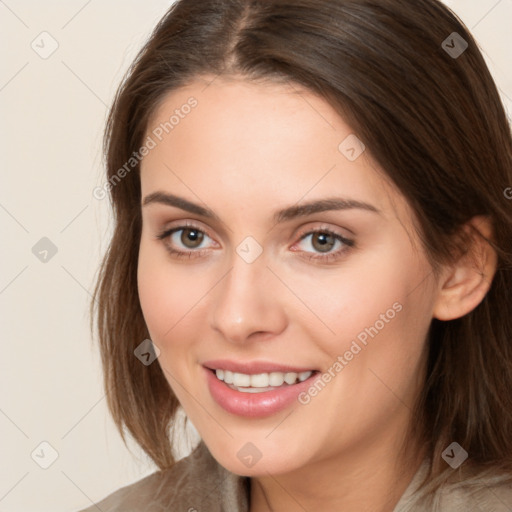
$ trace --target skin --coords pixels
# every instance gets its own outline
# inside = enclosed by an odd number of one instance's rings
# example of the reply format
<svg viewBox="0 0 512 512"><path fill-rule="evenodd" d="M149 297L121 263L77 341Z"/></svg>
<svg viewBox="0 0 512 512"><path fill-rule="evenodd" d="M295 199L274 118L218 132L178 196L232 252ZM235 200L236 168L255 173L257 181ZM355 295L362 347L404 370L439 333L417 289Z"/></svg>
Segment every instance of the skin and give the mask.
<svg viewBox="0 0 512 512"><path fill-rule="evenodd" d="M214 211L219 221L155 202L142 207L143 221L138 270L139 299L152 340L160 350L159 363L171 387L215 459L229 471L251 477L251 511L288 510L392 511L425 455L413 438L410 460L404 461L399 451L407 431L412 405L421 385L425 364L424 350L427 331L433 317L454 318L475 307L486 292L488 279L481 283L467 268L447 268L436 278L413 229L414 215L404 198L387 180L368 150L351 162L337 148L352 130L325 100L292 84L257 84L238 79L218 78L207 87L203 79L168 94L148 124L147 135L193 95L199 103L144 159L141 168L142 199L157 191L169 192ZM222 358L240 361L271 361L328 371L361 331L375 324L397 302L402 308L306 406L298 403L270 417L254 419L239 417L224 411L210 396L201 364L208 360ZM378 213L362 209L331 210L275 223L272 213L288 206L331 197L349 198L374 205ZM354 241L352 248L337 241L330 251L341 257L326 262L309 256L323 256L313 229L326 229ZM166 229L182 227L186 220L205 233L199 249L183 244L182 230L162 241L156 237ZM247 263L235 250L248 235L254 238L264 251L253 263ZM262 456L250 469L236 454L248 441L257 447ZM194 254L179 259L168 252L167 246ZM490 269L493 259L485 257Z"/></svg>

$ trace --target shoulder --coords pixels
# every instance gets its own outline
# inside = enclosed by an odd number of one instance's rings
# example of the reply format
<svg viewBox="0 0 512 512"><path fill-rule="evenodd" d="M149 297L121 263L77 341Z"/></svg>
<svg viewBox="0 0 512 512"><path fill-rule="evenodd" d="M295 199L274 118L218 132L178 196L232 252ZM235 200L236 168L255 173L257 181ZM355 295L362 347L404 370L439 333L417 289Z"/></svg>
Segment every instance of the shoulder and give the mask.
<svg viewBox="0 0 512 512"><path fill-rule="evenodd" d="M510 512L512 509L512 478L498 475L492 475L492 473L483 473L482 475L460 482L449 484L440 490L438 501L439 501L440 510L448 510L456 512L464 512L471 511L478 512L482 511L499 512Z"/></svg>
<svg viewBox="0 0 512 512"><path fill-rule="evenodd" d="M432 494L426 497L424 493L416 491L420 481L426 474L428 463L424 462L411 484L393 512L484 512L512 512L512 475L499 474L491 469L478 471L472 470L465 472L456 472Z"/></svg>
<svg viewBox="0 0 512 512"><path fill-rule="evenodd" d="M121 488L97 503L79 512L96 512L100 510L104 512L160 512L180 510L187 512L195 512L206 509L213 512L220 512L225 509L234 512L247 512L248 506L247 483L245 478L232 474L224 468L213 458L202 440L192 453L167 470L156 472L130 485Z"/></svg>

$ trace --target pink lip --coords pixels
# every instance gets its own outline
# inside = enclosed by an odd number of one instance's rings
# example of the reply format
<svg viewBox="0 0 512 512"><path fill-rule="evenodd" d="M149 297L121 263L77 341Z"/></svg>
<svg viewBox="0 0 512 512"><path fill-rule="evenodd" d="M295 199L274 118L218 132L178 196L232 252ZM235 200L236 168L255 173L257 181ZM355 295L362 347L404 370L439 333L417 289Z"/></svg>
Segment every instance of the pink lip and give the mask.
<svg viewBox="0 0 512 512"><path fill-rule="evenodd" d="M286 385L269 391L258 393L249 393L241 392L232 389L222 381L219 380L211 369L204 367L205 376L210 393L216 403L229 413L250 418L256 418L270 416L290 406L298 401L298 395L302 392L306 391L312 384L312 380L320 374L316 371L311 377L304 381L293 385ZM251 371L247 371L240 373L266 373L267 371ZM275 369L272 371L284 371Z"/></svg>
<svg viewBox="0 0 512 512"><path fill-rule="evenodd" d="M234 372L254 375L253 374L277 372L290 372L299 373L307 371L314 371L315 369L308 367L294 367L277 363L261 361L239 362L228 360L211 360L203 363L203 366L212 370L219 369L228 370Z"/></svg>

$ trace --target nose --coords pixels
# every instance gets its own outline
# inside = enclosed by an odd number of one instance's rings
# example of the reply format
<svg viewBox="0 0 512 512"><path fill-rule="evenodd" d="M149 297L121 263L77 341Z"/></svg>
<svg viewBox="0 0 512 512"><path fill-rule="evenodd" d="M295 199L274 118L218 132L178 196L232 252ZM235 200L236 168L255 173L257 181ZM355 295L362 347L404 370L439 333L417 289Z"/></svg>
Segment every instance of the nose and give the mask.
<svg viewBox="0 0 512 512"><path fill-rule="evenodd" d="M220 333L226 341L237 344L271 338L285 330L287 323L285 308L281 298L283 297L279 281L267 267L263 255L251 263L247 263L235 253L232 268L215 288L215 293L212 297L210 312L210 326L216 331Z"/></svg>

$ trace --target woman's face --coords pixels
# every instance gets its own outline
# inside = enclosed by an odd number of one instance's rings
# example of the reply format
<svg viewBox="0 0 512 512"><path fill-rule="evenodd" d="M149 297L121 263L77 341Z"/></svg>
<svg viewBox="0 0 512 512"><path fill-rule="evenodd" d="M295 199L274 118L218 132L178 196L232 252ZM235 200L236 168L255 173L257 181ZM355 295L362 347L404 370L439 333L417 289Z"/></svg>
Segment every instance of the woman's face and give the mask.
<svg viewBox="0 0 512 512"><path fill-rule="evenodd" d="M396 452L409 419L424 367L423 350L439 288L412 226L412 212L400 194L390 186L346 124L324 100L296 86L254 84L217 78L207 88L201 80L169 94L149 123L146 142L148 150L141 167L143 229L140 246L138 281L141 305L151 338L160 351L158 361L170 386L215 458L230 471L245 475L280 474L315 463L375 448L384 457Z"/></svg>

